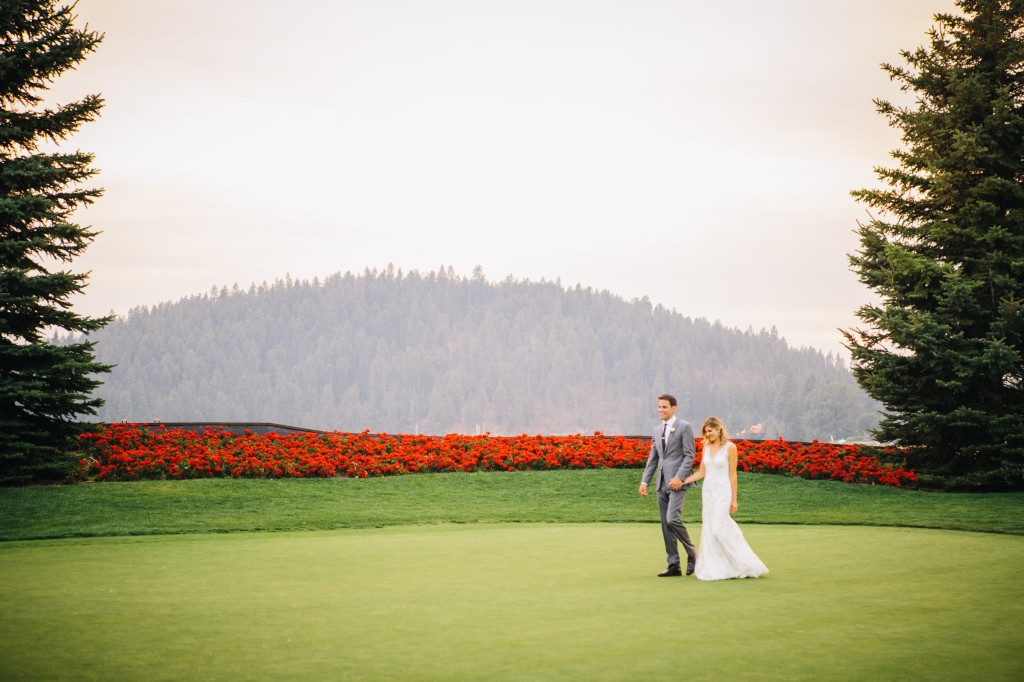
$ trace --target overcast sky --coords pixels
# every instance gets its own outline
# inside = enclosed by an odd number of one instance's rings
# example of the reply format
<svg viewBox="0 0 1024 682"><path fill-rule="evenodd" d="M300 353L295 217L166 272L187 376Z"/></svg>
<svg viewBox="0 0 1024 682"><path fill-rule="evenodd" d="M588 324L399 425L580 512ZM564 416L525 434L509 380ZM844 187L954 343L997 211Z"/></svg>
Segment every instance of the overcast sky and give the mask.
<svg viewBox="0 0 1024 682"><path fill-rule="evenodd" d="M872 297L848 268L846 254L857 249L856 224L866 213L848 192L876 183L873 167L886 164L900 137L874 109L872 98L908 101L878 67L884 61L901 63L898 51L926 44L933 13L953 9L953 0L739 0L726 4L678 0L208 0L79 0L79 21L107 35L96 53L52 87L52 101L65 102L96 91L107 100L102 118L88 125L65 146L94 153L104 197L77 218L103 232L73 269L93 272L85 295L75 298L76 311L94 316L177 299L218 287L386 267L427 272L449 265L465 277L479 264L489 279L554 280L638 298L741 329L775 326L791 345L844 353L838 330L857 324L854 310Z"/></svg>

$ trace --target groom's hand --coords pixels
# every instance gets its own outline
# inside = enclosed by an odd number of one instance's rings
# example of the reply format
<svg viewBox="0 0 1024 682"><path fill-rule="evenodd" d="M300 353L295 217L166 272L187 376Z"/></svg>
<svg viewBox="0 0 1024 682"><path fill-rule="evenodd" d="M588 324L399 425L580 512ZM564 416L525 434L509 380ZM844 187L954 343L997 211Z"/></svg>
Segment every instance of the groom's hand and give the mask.
<svg viewBox="0 0 1024 682"><path fill-rule="evenodd" d="M669 483L670 488L676 491L680 490L682 486L682 480L677 477L673 477Z"/></svg>
<svg viewBox="0 0 1024 682"><path fill-rule="evenodd" d="M639 492L640 496L645 497L647 496L647 487L648 487L646 483L641 483L639 488Z"/></svg>

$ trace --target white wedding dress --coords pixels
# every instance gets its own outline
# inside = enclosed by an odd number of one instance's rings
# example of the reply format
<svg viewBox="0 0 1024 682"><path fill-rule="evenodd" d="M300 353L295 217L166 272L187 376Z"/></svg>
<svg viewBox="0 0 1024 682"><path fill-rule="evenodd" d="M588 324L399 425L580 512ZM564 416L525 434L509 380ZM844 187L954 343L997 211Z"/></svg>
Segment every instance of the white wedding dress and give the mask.
<svg viewBox="0 0 1024 682"><path fill-rule="evenodd" d="M729 473L729 460L727 444L723 444L712 455L710 447L706 447L703 456L705 475L702 487L702 526L697 559L695 565L695 576L701 580L715 580L757 577L769 571L748 545L741 530L729 513L732 495Z"/></svg>

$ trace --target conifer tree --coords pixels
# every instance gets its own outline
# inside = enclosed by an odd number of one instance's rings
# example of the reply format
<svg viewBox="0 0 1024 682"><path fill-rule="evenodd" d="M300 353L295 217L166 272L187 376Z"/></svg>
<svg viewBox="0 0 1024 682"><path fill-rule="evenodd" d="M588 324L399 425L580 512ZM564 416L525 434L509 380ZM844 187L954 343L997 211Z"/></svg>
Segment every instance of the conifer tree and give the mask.
<svg viewBox="0 0 1024 682"><path fill-rule="evenodd" d="M851 193L869 207L870 221L859 226L860 250L849 259L860 280L876 293L879 302L861 307L857 313L864 327L844 332L857 380L866 391L884 405L886 413L875 434L880 440L912 448L911 463L926 472L1018 487L1024 486L1024 0L959 0L957 14L936 14L928 46L900 53L906 66L881 65L903 91L915 95L916 105L905 107L876 99L877 110L902 132L902 148L892 153L897 167L875 169L884 186Z"/></svg>
<svg viewBox="0 0 1024 682"><path fill-rule="evenodd" d="M50 0L4 0L0 5L0 483L10 484L60 476L66 465L65 449L80 427L76 418L93 413L102 402L89 396L100 383L92 376L110 369L95 361L93 344L84 342L61 345L47 340L47 335L58 330L84 334L102 327L109 318L88 318L72 311L70 297L83 289L87 276L62 269L92 242L96 233L71 222L74 209L92 202L102 190L81 188L81 184L94 175L91 153L53 151L57 144L98 115L103 101L94 94L74 103L47 107L42 94L56 78L82 61L103 38L99 34L74 27L73 7Z"/></svg>

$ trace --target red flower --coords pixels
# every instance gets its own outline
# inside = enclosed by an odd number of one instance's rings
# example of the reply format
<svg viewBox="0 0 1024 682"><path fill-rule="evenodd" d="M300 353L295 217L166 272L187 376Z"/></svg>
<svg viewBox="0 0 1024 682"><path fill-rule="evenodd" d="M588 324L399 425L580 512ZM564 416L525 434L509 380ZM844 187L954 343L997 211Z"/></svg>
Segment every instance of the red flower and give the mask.
<svg viewBox="0 0 1024 682"><path fill-rule="evenodd" d="M555 437L533 436L506 437L449 435L441 437L337 432L321 434L257 435L248 430L239 435L209 428L202 433L159 426L153 430L131 424L112 424L95 433L82 434L80 441L90 456L79 460L79 479L93 474L97 480L136 480L141 478L254 477L282 476L299 477L368 477L416 472L493 471L642 467L647 459L651 441L600 435ZM780 440L759 442L737 441L740 470L899 486L917 481L916 472L885 468L873 458L860 456L854 446L791 443ZM698 466L702 455L702 441L695 440Z"/></svg>

